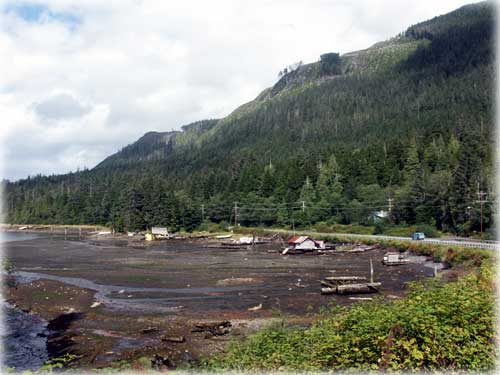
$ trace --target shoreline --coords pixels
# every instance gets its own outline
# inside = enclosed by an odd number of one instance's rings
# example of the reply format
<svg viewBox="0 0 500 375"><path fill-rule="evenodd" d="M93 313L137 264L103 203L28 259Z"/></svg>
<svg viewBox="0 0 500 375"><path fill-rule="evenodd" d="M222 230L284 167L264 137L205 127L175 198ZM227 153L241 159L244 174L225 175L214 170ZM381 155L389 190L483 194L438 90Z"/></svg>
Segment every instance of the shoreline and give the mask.
<svg viewBox="0 0 500 375"><path fill-rule="evenodd" d="M69 352L79 356L75 364L82 369L144 364L156 355L169 359L172 368L222 350L228 342L284 318L291 324L308 325L315 319L314 313L334 301L343 305L355 303L345 296L321 296L317 280L326 275L331 268L357 275L369 272L369 258L373 256L376 274L384 283L383 295L391 299L404 296L404 282L432 276L432 270L419 264L397 268L384 268L380 262L386 250L379 248L363 254L309 255L284 256L267 250L280 246L279 242L240 247L235 249L222 246L203 246L214 243L212 239L167 240L149 242L133 240L124 235L120 238L84 236L82 240L65 240L59 236L7 243L8 259L13 262L16 270L40 276L6 289L6 294L16 305L46 319L57 332L49 338L52 359ZM230 322L230 328L220 336L196 331L196 325L213 325L226 321ZM155 307L176 306L171 312L158 312ZM101 301L95 288L101 288L107 299ZM137 311L126 306L140 306ZM71 278L71 283L65 283L66 278Z"/></svg>

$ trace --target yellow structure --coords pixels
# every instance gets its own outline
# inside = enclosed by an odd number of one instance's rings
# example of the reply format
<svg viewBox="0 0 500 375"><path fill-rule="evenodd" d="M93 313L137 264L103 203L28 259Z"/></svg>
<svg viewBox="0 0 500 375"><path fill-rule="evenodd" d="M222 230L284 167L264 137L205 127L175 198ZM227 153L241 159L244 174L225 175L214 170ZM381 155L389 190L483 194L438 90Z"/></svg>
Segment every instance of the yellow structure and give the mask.
<svg viewBox="0 0 500 375"><path fill-rule="evenodd" d="M156 238L155 237L152 233L146 233L145 236L145 240L148 241L152 241Z"/></svg>

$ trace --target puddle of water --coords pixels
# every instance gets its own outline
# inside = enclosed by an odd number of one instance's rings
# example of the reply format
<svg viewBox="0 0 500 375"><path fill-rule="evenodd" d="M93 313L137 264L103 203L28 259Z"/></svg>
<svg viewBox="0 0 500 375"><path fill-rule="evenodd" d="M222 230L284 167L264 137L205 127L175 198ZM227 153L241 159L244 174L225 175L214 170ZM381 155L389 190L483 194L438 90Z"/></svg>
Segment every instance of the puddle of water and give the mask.
<svg viewBox="0 0 500 375"><path fill-rule="evenodd" d="M6 232L0 231L0 243L31 240L39 238L41 235L37 233L21 232Z"/></svg>
<svg viewBox="0 0 500 375"><path fill-rule="evenodd" d="M6 368L13 367L18 373L28 370L38 370L48 358L48 354L46 345L47 323L41 319L32 315L28 314L5 303L1 303L3 319L1 332L2 342L4 343L3 350L3 366Z"/></svg>

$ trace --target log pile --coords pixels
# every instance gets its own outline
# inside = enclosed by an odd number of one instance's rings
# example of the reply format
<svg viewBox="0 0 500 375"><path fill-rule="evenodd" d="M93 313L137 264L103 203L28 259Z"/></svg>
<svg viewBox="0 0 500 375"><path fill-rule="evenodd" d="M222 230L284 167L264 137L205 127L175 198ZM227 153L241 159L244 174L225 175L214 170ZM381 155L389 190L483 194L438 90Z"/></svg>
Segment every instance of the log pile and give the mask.
<svg viewBox="0 0 500 375"><path fill-rule="evenodd" d="M322 280L320 282L322 286L321 291L322 294L346 294L369 293L378 292L378 287L380 287L382 283L373 281L373 266L371 258L370 261L370 281L368 282L366 277L362 276L332 276L326 277Z"/></svg>

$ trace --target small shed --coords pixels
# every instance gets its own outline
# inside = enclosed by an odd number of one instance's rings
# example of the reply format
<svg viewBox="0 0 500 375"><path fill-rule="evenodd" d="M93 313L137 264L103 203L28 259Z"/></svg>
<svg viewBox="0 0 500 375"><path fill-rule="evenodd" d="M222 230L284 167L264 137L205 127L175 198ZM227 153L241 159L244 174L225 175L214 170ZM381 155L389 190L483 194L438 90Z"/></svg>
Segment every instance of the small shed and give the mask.
<svg viewBox="0 0 500 375"><path fill-rule="evenodd" d="M244 237L240 237L238 241L239 244L252 244L254 242L254 238L249 236L242 236Z"/></svg>
<svg viewBox="0 0 500 375"><path fill-rule="evenodd" d="M169 235L168 229L165 227L152 227L151 233L153 236L164 237L168 237Z"/></svg>
<svg viewBox="0 0 500 375"><path fill-rule="evenodd" d="M307 236L292 236L288 241L288 243L289 247L298 250L314 250L318 248L319 248L317 244L314 240Z"/></svg>

